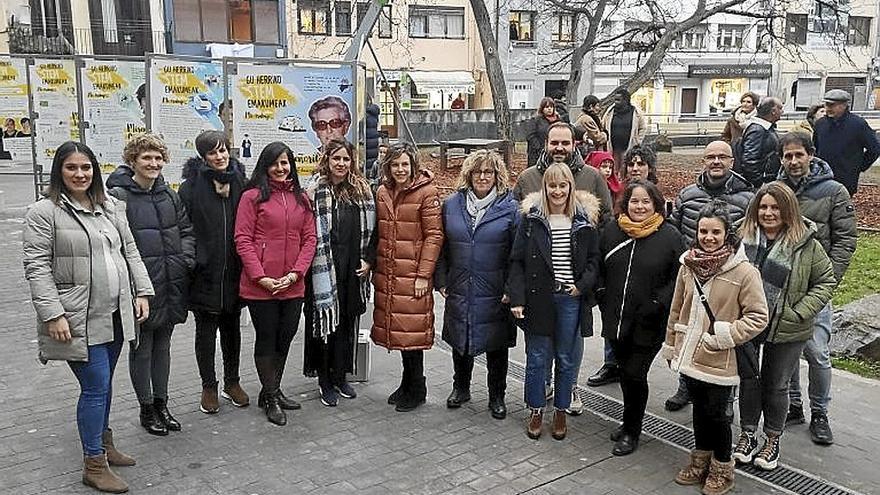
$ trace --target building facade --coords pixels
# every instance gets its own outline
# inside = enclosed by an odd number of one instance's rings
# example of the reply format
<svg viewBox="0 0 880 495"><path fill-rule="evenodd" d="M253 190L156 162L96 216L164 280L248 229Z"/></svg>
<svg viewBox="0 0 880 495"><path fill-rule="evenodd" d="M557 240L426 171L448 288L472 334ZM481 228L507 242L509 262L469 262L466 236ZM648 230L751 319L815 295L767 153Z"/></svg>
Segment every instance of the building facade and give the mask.
<svg viewBox="0 0 880 495"><path fill-rule="evenodd" d="M284 58L288 56L286 47L287 17L286 1L282 0L167 0L163 2L152 0L165 17L164 30L168 33L170 53L199 56L236 56Z"/></svg>

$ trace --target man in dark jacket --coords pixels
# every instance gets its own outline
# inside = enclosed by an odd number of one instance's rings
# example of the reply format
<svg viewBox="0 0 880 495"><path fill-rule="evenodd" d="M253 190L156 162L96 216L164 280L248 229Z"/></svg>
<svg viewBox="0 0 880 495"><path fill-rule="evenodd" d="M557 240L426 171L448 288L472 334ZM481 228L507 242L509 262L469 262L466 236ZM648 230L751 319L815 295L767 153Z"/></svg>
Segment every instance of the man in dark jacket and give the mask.
<svg viewBox="0 0 880 495"><path fill-rule="evenodd" d="M366 124L365 145L366 151L365 156L366 160L365 169L365 176L370 180L377 178L376 164L379 154L379 143L380 139L379 132L380 108L372 102L366 108Z"/></svg>
<svg viewBox="0 0 880 495"><path fill-rule="evenodd" d="M778 172L780 165L778 153L778 136L776 128L776 123L783 115L782 102L776 97L765 97L757 107L756 116L749 120L746 126L741 140L736 143L734 170L745 178L756 188L765 183L774 181Z"/></svg>
<svg viewBox="0 0 880 495"><path fill-rule="evenodd" d="M566 96L564 92L560 91L553 97L557 115L562 122L570 123L570 116L566 100Z"/></svg>
<svg viewBox="0 0 880 495"><path fill-rule="evenodd" d="M778 177L796 193L803 216L816 223L816 236L831 259L837 281L841 281L855 251L857 239L856 221L851 197L844 186L836 181L830 165L821 159L814 156L814 149L809 136L802 133L788 133L780 141L783 168ZM809 394L811 414L810 433L814 443L824 445L833 444L833 436L827 417L827 408L830 401L831 377L830 341L832 330L832 307L830 301L819 313L813 321L813 335L804 350L804 355L809 365ZM805 422L802 404L798 366L793 375L790 384L790 407L786 425L801 424Z"/></svg>
<svg viewBox="0 0 880 495"><path fill-rule="evenodd" d="M696 238L697 224L700 210L714 199L720 199L727 203L730 220L737 227L745 216L747 208L754 195L752 185L737 173L731 170L733 163L732 149L728 143L723 141L715 141L706 146L703 155L704 170L697 179L696 183L683 188L676 199L669 220L672 225L678 228L684 239L686 246L690 247ZM666 409L672 411L680 410L691 401L684 379L680 376L678 389L674 395L668 398L665 404Z"/></svg>
<svg viewBox="0 0 880 495"><path fill-rule="evenodd" d="M833 171L835 180L843 184L852 197L857 191L860 172L867 171L880 156L880 143L875 132L862 117L851 113L849 109L850 94L845 91L836 89L827 92L824 97L826 116L817 120L814 126L813 142L816 149L816 156L828 162Z"/></svg>

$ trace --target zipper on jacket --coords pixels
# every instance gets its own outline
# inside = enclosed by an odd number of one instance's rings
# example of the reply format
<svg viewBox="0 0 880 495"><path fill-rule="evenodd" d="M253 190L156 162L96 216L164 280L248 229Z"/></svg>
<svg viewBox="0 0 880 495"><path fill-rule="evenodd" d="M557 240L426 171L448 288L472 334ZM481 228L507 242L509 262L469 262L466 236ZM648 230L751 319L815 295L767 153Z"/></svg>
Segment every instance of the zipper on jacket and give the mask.
<svg viewBox="0 0 880 495"><path fill-rule="evenodd" d="M220 292L220 311L222 314L224 307L224 292L225 276L227 271L228 257L228 223L226 207L227 198L221 198L223 214L223 235L224 233L223 242L224 257L223 266L221 271Z"/></svg>
<svg viewBox="0 0 880 495"><path fill-rule="evenodd" d="M637 242L638 241L634 241L629 258L627 268L624 284L621 303L620 310L620 316L618 319L618 325L616 331L616 336L619 340L620 336L620 332L622 324L623 316L623 310L624 310L627 293L628 284L630 276L632 262Z"/></svg>
<svg viewBox="0 0 880 495"><path fill-rule="evenodd" d="M289 223L289 214L286 199L286 191L281 190L281 195L282 203L284 211L284 237L285 235L284 244L284 256L283 258L284 262L283 268L286 272L287 268L286 264L288 259L287 256L288 241ZM282 273L282 276L286 274L287 273Z"/></svg>

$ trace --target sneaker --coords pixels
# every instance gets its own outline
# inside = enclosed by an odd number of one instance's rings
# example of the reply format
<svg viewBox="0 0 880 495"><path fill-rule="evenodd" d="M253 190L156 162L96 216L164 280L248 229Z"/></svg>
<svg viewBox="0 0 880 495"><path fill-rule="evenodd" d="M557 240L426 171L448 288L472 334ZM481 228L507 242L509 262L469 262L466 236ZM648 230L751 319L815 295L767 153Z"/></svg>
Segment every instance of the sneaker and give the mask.
<svg viewBox="0 0 880 495"><path fill-rule="evenodd" d="M763 447L754 458L753 464L760 469L768 471L773 470L777 467L780 453L779 436L768 435Z"/></svg>
<svg viewBox="0 0 880 495"><path fill-rule="evenodd" d="M805 423L805 417L803 411L802 406L793 404L791 404L786 418L785 425L786 427L803 424Z"/></svg>
<svg viewBox="0 0 880 495"><path fill-rule="evenodd" d="M216 414L219 410L219 403L216 386L212 387L203 387L199 410L206 414Z"/></svg>
<svg viewBox="0 0 880 495"><path fill-rule="evenodd" d="M834 444L833 434L826 414L822 412L811 412L811 420L809 428L813 443L825 446Z"/></svg>
<svg viewBox="0 0 880 495"><path fill-rule="evenodd" d="M338 395L334 387L320 387L320 397L321 403L325 406L329 407L333 407L337 406L338 402Z"/></svg>
<svg viewBox="0 0 880 495"><path fill-rule="evenodd" d="M758 449L758 441L754 432L742 431L732 454L732 458L738 463L745 464L751 463Z"/></svg>
<svg viewBox="0 0 880 495"><path fill-rule="evenodd" d="M335 387L335 388L339 395L347 399L353 399L357 397L357 394L353 387L346 381L343 382Z"/></svg>
<svg viewBox="0 0 880 495"><path fill-rule="evenodd" d="M249 406L249 397L245 391L242 388L238 382L225 385L221 394L221 397L230 401L234 406L242 408Z"/></svg>
<svg viewBox="0 0 880 495"><path fill-rule="evenodd" d="M578 416L582 414L584 409L584 405L575 387L571 393L571 400L569 408L566 409L566 413L573 416Z"/></svg>

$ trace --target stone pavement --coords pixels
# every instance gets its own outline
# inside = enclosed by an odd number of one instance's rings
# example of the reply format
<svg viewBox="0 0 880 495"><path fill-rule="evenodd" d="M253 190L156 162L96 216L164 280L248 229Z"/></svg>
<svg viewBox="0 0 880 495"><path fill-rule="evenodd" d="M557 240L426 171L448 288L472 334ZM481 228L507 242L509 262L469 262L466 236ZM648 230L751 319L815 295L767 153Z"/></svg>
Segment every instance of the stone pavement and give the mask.
<svg viewBox="0 0 880 495"><path fill-rule="evenodd" d="M197 411L200 388L192 346L192 322L178 327L174 336L170 405L184 429L165 438L147 435L138 424L137 403L130 385L126 355L119 360L111 422L118 446L138 459L138 466L118 469L135 493L177 494L370 493L492 493L689 494L698 490L676 486L671 479L687 455L680 449L646 436L636 454L623 458L611 457L608 435L616 425L588 412L570 420L569 436L560 443L547 434L536 442L525 437L521 381L508 380L509 417L500 422L488 415L484 368L475 370L472 402L457 410L445 409L445 398L451 387L451 361L447 350L437 347L426 354L428 403L413 413L397 413L384 401L400 380L400 355L373 348L371 381L355 386L360 396L354 400L341 399L338 408L325 408L318 399L315 380L301 376L301 335L296 338L284 384L285 391L303 401L304 408L289 415L289 425L281 428L271 425L254 405L240 410L223 401L220 414L208 416ZM37 362L33 312L21 269L21 210L14 207L0 214L0 364L0 493L94 493L80 484L81 456L75 421L75 405L78 389L68 367L61 362L42 366ZM880 492L880 477L874 467L880 450L880 428L875 408L880 396L878 383L836 373L833 419L839 443L828 449L814 448L801 427L785 437L783 461L866 494ZM658 365L651 375L652 391L649 410L686 424L690 412L662 413L662 401L675 383L670 373ZM253 330L246 326L243 330L242 384L254 398L259 390L251 356ZM740 474L736 494L786 493ZM599 363L601 352L599 338L588 339L582 381ZM617 386L607 386L598 392L619 397ZM523 363L522 342L510 358Z"/></svg>

